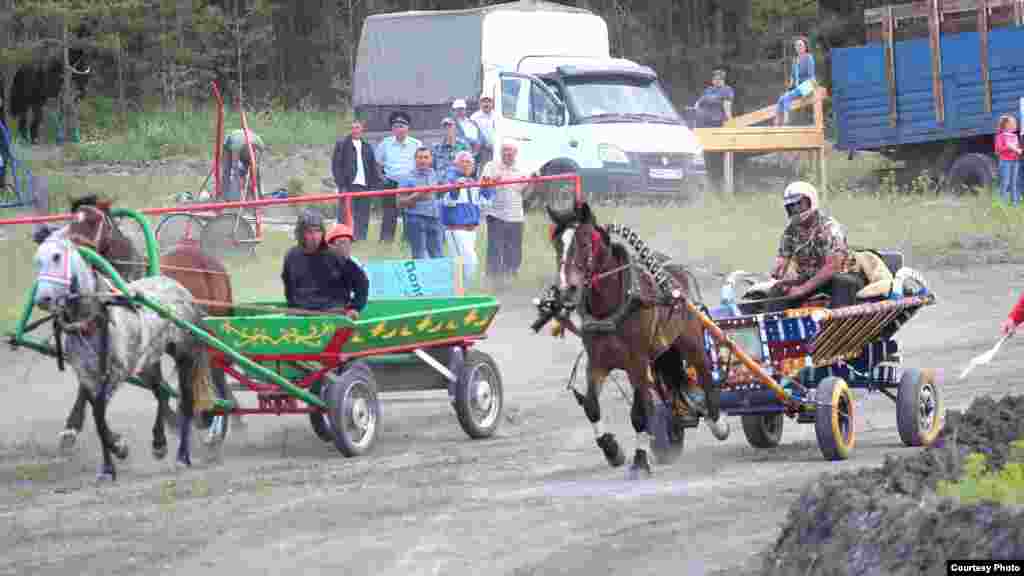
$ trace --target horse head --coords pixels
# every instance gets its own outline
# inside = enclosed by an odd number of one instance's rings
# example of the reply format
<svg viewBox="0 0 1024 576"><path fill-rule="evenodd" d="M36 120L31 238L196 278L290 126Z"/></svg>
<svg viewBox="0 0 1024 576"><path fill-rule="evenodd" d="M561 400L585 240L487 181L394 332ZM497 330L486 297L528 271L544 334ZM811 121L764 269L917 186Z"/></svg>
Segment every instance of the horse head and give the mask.
<svg viewBox="0 0 1024 576"><path fill-rule="evenodd" d="M34 295L33 304L44 310L55 308L64 309L78 304L81 297L95 294L97 287L96 277L91 268L79 253L75 245L65 234L51 234L37 249L33 259L36 273L36 287Z"/></svg>
<svg viewBox="0 0 1024 576"><path fill-rule="evenodd" d="M610 239L606 231L598 226L595 216L586 202L578 203L572 210L556 211L549 206L545 207L552 222L550 230L551 241L556 251L559 276L559 289L570 297L581 288L592 288L596 275L607 268L610 257Z"/></svg>

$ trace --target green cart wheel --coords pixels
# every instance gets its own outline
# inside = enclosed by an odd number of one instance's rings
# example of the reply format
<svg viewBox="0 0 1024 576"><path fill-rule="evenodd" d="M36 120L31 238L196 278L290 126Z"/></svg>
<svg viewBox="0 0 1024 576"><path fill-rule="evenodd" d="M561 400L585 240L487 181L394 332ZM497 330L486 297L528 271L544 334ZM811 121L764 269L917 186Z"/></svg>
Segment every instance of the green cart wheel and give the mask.
<svg viewBox="0 0 1024 576"><path fill-rule="evenodd" d="M461 427L471 438L478 439L491 437L499 426L503 403L503 393L501 377L497 365L491 356L481 351L471 349L466 351L463 369L456 384L454 407Z"/></svg>
<svg viewBox="0 0 1024 576"><path fill-rule="evenodd" d="M363 361L355 361L344 369L341 373L330 372L325 375L327 404L330 421L330 428L333 433L335 446L346 457L360 456L369 452L372 448L378 430L380 418L380 409L375 378L368 364Z"/></svg>

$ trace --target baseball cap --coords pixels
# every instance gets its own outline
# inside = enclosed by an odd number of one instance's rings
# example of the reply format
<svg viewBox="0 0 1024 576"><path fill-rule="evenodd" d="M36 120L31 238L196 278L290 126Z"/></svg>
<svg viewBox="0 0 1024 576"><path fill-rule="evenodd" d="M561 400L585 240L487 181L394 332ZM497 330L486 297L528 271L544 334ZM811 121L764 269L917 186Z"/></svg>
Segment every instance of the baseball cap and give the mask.
<svg viewBox="0 0 1024 576"><path fill-rule="evenodd" d="M467 106L466 101L463 99L455 99L452 105L452 109L466 108Z"/></svg>
<svg viewBox="0 0 1024 576"><path fill-rule="evenodd" d="M442 119L441 124L443 126L454 125L454 120L450 117L446 117Z"/></svg>
<svg viewBox="0 0 1024 576"><path fill-rule="evenodd" d="M329 244L339 238L346 237L353 241L354 236L351 228L343 223L336 223L328 232L325 237L325 241Z"/></svg>

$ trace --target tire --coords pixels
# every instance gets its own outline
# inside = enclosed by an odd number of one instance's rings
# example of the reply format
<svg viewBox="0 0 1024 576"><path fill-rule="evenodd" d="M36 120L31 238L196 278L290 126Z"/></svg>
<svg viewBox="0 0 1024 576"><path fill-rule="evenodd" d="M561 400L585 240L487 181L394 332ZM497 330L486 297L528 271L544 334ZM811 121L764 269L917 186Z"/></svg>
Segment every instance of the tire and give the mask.
<svg viewBox="0 0 1024 576"><path fill-rule="evenodd" d="M500 424L503 402L503 390L500 373L496 364L491 356L481 351L470 349L465 352L464 365L455 387L455 395L454 408L460 424L464 431L473 439L481 439L493 436Z"/></svg>
<svg viewBox="0 0 1024 576"><path fill-rule="evenodd" d="M826 460L834 461L847 459L855 444L854 415L855 406L852 394L846 382L840 378L828 377L820 382L815 396L817 405L815 420L815 430L819 447Z"/></svg>
<svg viewBox="0 0 1024 576"><path fill-rule="evenodd" d="M904 444L911 447L932 445L941 430L942 401L935 377L934 371L909 368L904 370L900 380L897 396L897 426L900 437Z"/></svg>
<svg viewBox="0 0 1024 576"><path fill-rule="evenodd" d="M782 435L784 423L784 415L780 412L767 414L745 414L740 417L744 433L750 445L756 448L773 448L779 445Z"/></svg>
<svg viewBox="0 0 1024 576"><path fill-rule="evenodd" d="M363 361L356 361L345 367L341 373L329 372L324 376L327 388L325 394L327 400L330 425L335 446L345 457L365 456L372 448L380 422L380 409L375 378L369 366Z"/></svg>
<svg viewBox="0 0 1024 576"><path fill-rule="evenodd" d="M223 213L208 222L203 230L200 243L202 251L222 260L235 256L251 256L255 254L255 242L256 234L254 226L244 215L239 218L237 213Z"/></svg>
<svg viewBox="0 0 1024 576"><path fill-rule="evenodd" d="M312 412L308 414L311 425L316 436L321 440L325 442L334 442L334 433L330 426L329 412ZM327 386L323 385L323 379L314 383L310 391L322 399L326 403L328 403L326 392Z"/></svg>
<svg viewBox="0 0 1024 576"><path fill-rule="evenodd" d="M204 221L200 218L188 213L173 213L165 216L158 225L155 233L161 254L166 254L177 246L184 240L200 241L204 225Z"/></svg>
<svg viewBox="0 0 1024 576"><path fill-rule="evenodd" d="M955 160L949 170L947 178L947 191L954 195L959 196L966 194L977 195L975 187L990 188L997 179L998 166L994 158L986 154L978 153L970 153L962 155Z"/></svg>
<svg viewBox="0 0 1024 576"><path fill-rule="evenodd" d="M651 431L650 449L654 456L657 463L661 465L669 465L677 461L683 452L685 441L685 428L676 425L671 407L660 403L655 403L654 420L650 427Z"/></svg>

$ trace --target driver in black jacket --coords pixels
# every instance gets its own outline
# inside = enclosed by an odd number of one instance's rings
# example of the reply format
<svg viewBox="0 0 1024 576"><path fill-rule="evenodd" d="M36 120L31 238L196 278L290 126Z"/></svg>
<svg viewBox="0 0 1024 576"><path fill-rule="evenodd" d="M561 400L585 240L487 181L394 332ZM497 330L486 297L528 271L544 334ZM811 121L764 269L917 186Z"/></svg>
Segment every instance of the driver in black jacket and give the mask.
<svg viewBox="0 0 1024 576"><path fill-rule="evenodd" d="M286 299L289 307L322 311L340 311L355 320L367 303L368 279L362 269L350 259L344 259L328 248L324 240L324 228L322 215L308 209L299 218L296 225L295 234L298 245L290 249L286 256L282 273Z"/></svg>

